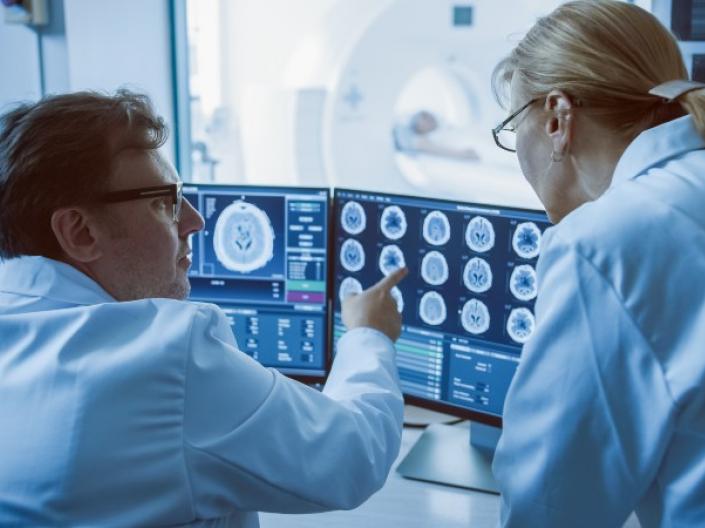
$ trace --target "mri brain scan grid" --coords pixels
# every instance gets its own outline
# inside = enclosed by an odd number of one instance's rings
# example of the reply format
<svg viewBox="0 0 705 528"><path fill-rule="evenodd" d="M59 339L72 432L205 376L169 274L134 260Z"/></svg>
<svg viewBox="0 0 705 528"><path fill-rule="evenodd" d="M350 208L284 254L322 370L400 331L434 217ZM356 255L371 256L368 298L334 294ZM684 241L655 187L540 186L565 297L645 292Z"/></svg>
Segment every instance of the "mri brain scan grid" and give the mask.
<svg viewBox="0 0 705 528"><path fill-rule="evenodd" d="M437 329L474 339L484 339L515 346L522 346L534 331L533 304L537 295L536 260L539 254L542 231L548 226L528 216L524 218L506 218L489 209L486 213L479 208L470 213L460 212L450 204L439 203L428 207L425 199L389 200L352 196L352 199L341 199L338 204L339 225L337 246L339 250L336 282L340 302L351 293L357 293L403 265L409 268L410 274L393 292L394 299L404 316L404 323L413 326Z"/></svg>

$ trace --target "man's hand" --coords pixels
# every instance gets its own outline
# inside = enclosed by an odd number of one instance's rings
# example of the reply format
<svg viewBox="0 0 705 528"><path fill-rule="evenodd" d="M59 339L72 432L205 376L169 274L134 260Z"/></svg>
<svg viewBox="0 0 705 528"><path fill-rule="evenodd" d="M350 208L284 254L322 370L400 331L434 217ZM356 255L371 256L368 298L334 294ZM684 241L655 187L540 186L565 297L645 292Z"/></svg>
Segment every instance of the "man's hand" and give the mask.
<svg viewBox="0 0 705 528"><path fill-rule="evenodd" d="M349 296L342 302L342 320L348 330L360 327L369 327L380 331L386 335L393 341L397 340L401 332L401 315L398 311L394 300L389 291L402 280L409 271L405 268L400 268L381 280L373 286L359 294Z"/></svg>

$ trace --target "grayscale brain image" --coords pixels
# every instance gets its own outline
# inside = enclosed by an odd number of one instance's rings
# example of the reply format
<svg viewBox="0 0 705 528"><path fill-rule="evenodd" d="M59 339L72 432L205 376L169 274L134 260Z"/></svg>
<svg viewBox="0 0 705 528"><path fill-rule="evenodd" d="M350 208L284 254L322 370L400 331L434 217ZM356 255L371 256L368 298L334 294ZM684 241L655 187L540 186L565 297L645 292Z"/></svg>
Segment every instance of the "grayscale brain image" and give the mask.
<svg viewBox="0 0 705 528"><path fill-rule="evenodd" d="M488 251L494 246L495 240L495 234L494 229L491 223L488 219L481 216L476 216L469 221L465 233L465 239L468 246L473 251L481 253Z"/></svg>
<svg viewBox="0 0 705 528"><path fill-rule="evenodd" d="M252 204L242 201L236 201L224 209L216 221L213 242L214 249L216 256L222 265L229 270L245 273L259 269L266 265L274 256L274 244L275 234L269 217L263 210Z"/></svg>
<svg viewBox="0 0 705 528"><path fill-rule="evenodd" d="M342 265L347 271L354 272L361 270L365 264L365 253L362 245L356 239L347 239L342 245L340 252L340 261Z"/></svg>
<svg viewBox="0 0 705 528"><path fill-rule="evenodd" d="M492 286L492 281L493 277L491 268L487 261L480 257L472 257L465 265L463 275L463 281L466 288L472 292L477 293L483 293L489 290Z"/></svg>
<svg viewBox="0 0 705 528"><path fill-rule="evenodd" d="M528 301L534 299L537 295L537 279L535 270L530 264L522 264L514 268L510 277L510 289L514 297L522 301Z"/></svg>
<svg viewBox="0 0 705 528"><path fill-rule="evenodd" d="M512 243L514 250L519 256L527 259L531 259L538 256L541 237L541 231L535 223L531 222L525 222L518 225L514 232Z"/></svg>
<svg viewBox="0 0 705 528"><path fill-rule="evenodd" d="M437 291L429 291L422 296L419 303L419 316L426 324L436 326L444 322L447 315L446 305L443 297Z"/></svg>
<svg viewBox="0 0 705 528"><path fill-rule="evenodd" d="M447 217L443 212L435 210L437 211L431 211L425 218L423 224L423 235L425 240L430 244L436 246L444 245L450 238L451 231L449 222Z"/></svg>
<svg viewBox="0 0 705 528"><path fill-rule="evenodd" d="M405 266L406 264L405 258L403 253L399 246L391 244L383 247L380 253L379 262L379 267L383 274L386 276L396 270Z"/></svg>
<svg viewBox="0 0 705 528"><path fill-rule="evenodd" d="M436 286L444 284L447 280L449 275L449 269L445 258L442 253L435 251L430 251L422 258L421 265L421 275L426 282L431 285Z"/></svg>
<svg viewBox="0 0 705 528"><path fill-rule="evenodd" d="M363 208L359 203L352 201L346 204L341 213L341 224L343 228L348 234L355 235L360 233L366 228L366 216Z"/></svg>
<svg viewBox="0 0 705 528"><path fill-rule="evenodd" d="M380 222L380 228L384 236L392 240L398 240L405 235L407 227L406 216L401 208L397 206L387 206L382 212Z"/></svg>

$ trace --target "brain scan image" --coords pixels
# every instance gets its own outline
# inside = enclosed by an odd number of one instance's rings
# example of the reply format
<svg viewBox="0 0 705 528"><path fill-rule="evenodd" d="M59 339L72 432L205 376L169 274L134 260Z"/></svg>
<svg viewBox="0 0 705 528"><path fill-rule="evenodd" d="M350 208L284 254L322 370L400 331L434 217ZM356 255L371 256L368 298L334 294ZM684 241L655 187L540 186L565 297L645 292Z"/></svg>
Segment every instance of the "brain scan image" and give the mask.
<svg viewBox="0 0 705 528"><path fill-rule="evenodd" d="M447 217L443 212L435 210L429 213L425 218L423 224L423 238L431 245L439 246L447 243L450 238L450 225Z"/></svg>
<svg viewBox="0 0 705 528"><path fill-rule="evenodd" d="M443 284L448 280L449 270L447 262L443 254L437 251L429 251L423 258L421 264L421 273L422 277L428 284L437 286Z"/></svg>
<svg viewBox="0 0 705 528"><path fill-rule="evenodd" d="M390 294L396 303L398 312L403 313L404 303L403 297L399 288L395 286L390 290Z"/></svg>
<svg viewBox="0 0 705 528"><path fill-rule="evenodd" d="M512 340L520 344L524 343L529 339L533 332L535 327L535 320L532 313L529 309L521 307L523 308L516 308L511 311L507 321L507 331Z"/></svg>
<svg viewBox="0 0 705 528"><path fill-rule="evenodd" d="M348 296L361 293L363 290L361 283L356 279L352 277L346 277L341 283L339 289L339 297L341 304Z"/></svg>
<svg viewBox="0 0 705 528"><path fill-rule="evenodd" d="M528 301L534 299L537 294L537 278L536 273L533 267L527 264L515 266L510 278L510 289L513 295L518 299L522 301Z"/></svg>
<svg viewBox="0 0 705 528"><path fill-rule="evenodd" d="M492 223L484 217L480 216L476 216L470 220L467 226L465 234L466 245L473 251L481 253L488 251L494 247L495 243L495 233Z"/></svg>
<svg viewBox="0 0 705 528"><path fill-rule="evenodd" d="M525 222L517 225L512 240L512 245L514 250L520 257L529 259L538 256L540 248L541 232L535 223L531 222Z"/></svg>
<svg viewBox="0 0 705 528"><path fill-rule="evenodd" d="M473 257L465 265L463 273L463 281L467 289L475 293L482 293L487 291L492 287L493 275L490 266L487 261L479 257Z"/></svg>
<svg viewBox="0 0 705 528"><path fill-rule="evenodd" d="M387 245L382 248L379 259L379 267L383 274L386 276L398 269L406 265L404 255L400 248L396 245Z"/></svg>
<svg viewBox="0 0 705 528"><path fill-rule="evenodd" d="M468 332L474 335L482 334L488 330L490 325L490 317L488 308L483 302L477 299L470 299L463 306L461 314L461 322L464 329Z"/></svg>
<svg viewBox="0 0 705 528"><path fill-rule="evenodd" d="M217 258L224 267L232 271L245 273L253 271L266 265L274 257L274 242L275 234L269 218L263 210L252 204L244 201L236 201L225 208L216 221L213 239L214 250Z"/></svg>
<svg viewBox="0 0 705 528"><path fill-rule="evenodd" d="M346 232L352 235L360 234L366 227L366 215L362 206L358 202L350 201L343 206L341 214L341 225Z"/></svg>
<svg viewBox="0 0 705 528"><path fill-rule="evenodd" d="M442 296L438 293L434 291L429 291L422 296L419 306L419 315L423 322L430 325L439 325L445 321L447 314L445 302Z"/></svg>
<svg viewBox="0 0 705 528"><path fill-rule="evenodd" d="M392 240L398 240L405 235L407 228L407 224L406 217L402 209L394 204L384 209L381 216L380 228L385 237Z"/></svg>
<svg viewBox="0 0 705 528"><path fill-rule="evenodd" d="M351 272L356 272L361 270L365 264L365 254L362 245L356 240L352 239L348 239L343 242L340 253L340 258L342 266L347 270Z"/></svg>

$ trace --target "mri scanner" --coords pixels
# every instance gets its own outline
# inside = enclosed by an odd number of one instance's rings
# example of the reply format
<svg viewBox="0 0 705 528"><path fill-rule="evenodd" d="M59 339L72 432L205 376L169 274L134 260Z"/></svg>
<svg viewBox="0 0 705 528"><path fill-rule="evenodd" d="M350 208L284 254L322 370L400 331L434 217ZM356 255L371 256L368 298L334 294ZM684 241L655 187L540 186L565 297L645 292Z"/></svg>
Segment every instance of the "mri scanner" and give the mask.
<svg viewBox="0 0 705 528"><path fill-rule="evenodd" d="M241 112L245 174L256 175L258 182L290 173L294 182L410 193L524 207L541 207L539 202L521 174L515 155L496 148L490 130L507 114L494 99L490 83L492 70L540 15L548 12L560 2L553 0L518 2L514 0L472 1L428 0L341 0L332 3L315 28L295 45L284 73L284 89L253 86L245 91ZM402 117L419 110L433 111L443 125L439 137L469 143L479 156L479 161L457 160L429 154L398 152L391 132Z"/></svg>

